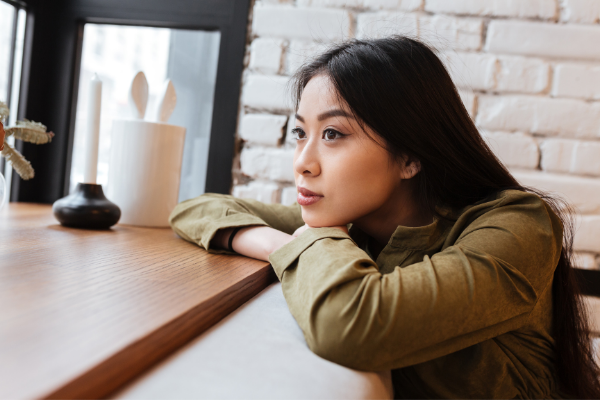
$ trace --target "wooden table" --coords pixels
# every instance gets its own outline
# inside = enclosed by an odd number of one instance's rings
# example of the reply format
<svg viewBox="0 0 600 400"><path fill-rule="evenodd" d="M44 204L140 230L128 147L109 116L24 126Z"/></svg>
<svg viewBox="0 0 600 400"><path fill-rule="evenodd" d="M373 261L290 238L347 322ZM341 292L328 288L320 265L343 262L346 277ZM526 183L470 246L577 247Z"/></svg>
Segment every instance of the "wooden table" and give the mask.
<svg viewBox="0 0 600 400"><path fill-rule="evenodd" d="M238 256L213 255L179 238L169 229L143 228L119 225L105 231L96 231L64 228L55 221L49 205L11 203L0 212L0 398L97 398L107 396L210 327L263 289L275 279L269 263Z"/></svg>

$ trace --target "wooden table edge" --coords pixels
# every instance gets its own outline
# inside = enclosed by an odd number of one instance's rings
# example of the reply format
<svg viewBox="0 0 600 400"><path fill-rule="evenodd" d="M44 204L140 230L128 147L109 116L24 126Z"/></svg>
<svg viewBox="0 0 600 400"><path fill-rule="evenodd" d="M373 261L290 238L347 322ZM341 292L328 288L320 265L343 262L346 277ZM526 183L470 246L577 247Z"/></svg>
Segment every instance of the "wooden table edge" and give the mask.
<svg viewBox="0 0 600 400"><path fill-rule="evenodd" d="M277 279L273 269L269 263L264 267L222 292L193 307L181 315L160 327L144 337L124 348L98 365L82 374L68 383L43 397L47 399L94 399L105 398L116 392L197 337L256 295Z"/></svg>

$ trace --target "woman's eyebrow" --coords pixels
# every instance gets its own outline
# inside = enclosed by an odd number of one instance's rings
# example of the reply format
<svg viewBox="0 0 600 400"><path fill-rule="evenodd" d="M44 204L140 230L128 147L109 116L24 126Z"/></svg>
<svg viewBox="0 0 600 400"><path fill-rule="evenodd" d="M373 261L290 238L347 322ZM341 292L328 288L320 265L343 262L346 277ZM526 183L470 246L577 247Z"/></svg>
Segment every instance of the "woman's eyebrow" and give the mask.
<svg viewBox="0 0 600 400"><path fill-rule="evenodd" d="M318 121L322 121L329 118L333 117L340 116L348 118L354 118L354 116L340 109L335 109L333 110L327 111L321 114L317 117ZM298 114L295 114L295 118L302 122L305 122L303 117Z"/></svg>
<svg viewBox="0 0 600 400"><path fill-rule="evenodd" d="M348 118L355 118L350 114L340 109L335 109L333 110L327 111L319 115L317 119L320 121L322 121L329 118L334 117L340 116Z"/></svg>

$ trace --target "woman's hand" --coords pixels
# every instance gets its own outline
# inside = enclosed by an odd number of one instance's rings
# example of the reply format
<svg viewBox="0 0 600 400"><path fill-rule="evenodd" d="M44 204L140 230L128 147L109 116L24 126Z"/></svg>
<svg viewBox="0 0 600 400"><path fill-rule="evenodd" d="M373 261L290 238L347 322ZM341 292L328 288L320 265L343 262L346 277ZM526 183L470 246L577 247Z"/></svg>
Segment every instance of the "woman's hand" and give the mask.
<svg viewBox="0 0 600 400"><path fill-rule="evenodd" d="M236 253L260 260L269 261L269 255L284 245L294 240L293 236L269 227L263 226L249 226L239 230L232 241L232 248ZM228 248L229 238L234 229L233 228L219 230L211 242L212 246L226 249Z"/></svg>

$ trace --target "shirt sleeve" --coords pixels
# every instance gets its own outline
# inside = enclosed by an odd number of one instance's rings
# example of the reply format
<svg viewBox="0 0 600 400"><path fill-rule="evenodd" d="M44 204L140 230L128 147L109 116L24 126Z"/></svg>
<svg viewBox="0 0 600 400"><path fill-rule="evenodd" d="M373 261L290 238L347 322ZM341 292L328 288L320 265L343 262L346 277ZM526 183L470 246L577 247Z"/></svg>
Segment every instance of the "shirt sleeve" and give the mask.
<svg viewBox="0 0 600 400"><path fill-rule="evenodd" d="M524 324L542 292L551 282L561 249L562 226L557 218L538 197L537 202L530 200L516 204L504 204L476 218L455 238L453 243L431 257L425 256L423 261L382 275L377 266L344 232L331 228L310 229L272 254L270 260L282 284L283 292L291 312L302 329L309 347L319 356L354 369L373 371L406 367L449 354L518 328Z"/></svg>
<svg viewBox="0 0 600 400"><path fill-rule="evenodd" d="M218 230L228 228L250 226L268 226L286 233L291 234L304 223L302 219L300 206L296 203L290 206L286 206L279 204L267 204L251 199L241 199L228 195L208 193L179 203L172 212L169 218L169 222L173 230L181 237L186 240L197 244L211 253L231 253L223 249L210 248L210 242Z"/></svg>

